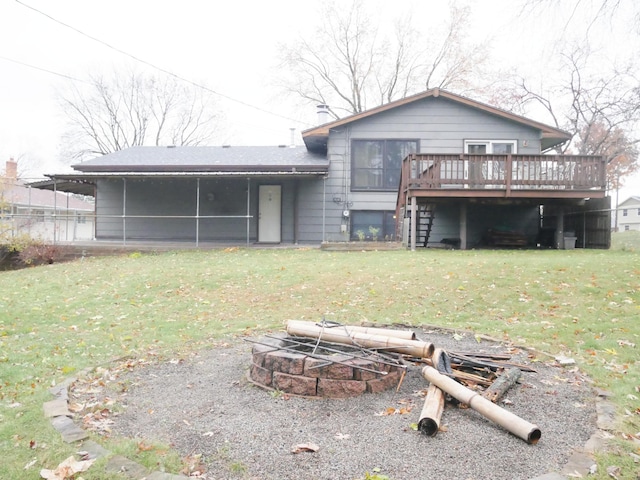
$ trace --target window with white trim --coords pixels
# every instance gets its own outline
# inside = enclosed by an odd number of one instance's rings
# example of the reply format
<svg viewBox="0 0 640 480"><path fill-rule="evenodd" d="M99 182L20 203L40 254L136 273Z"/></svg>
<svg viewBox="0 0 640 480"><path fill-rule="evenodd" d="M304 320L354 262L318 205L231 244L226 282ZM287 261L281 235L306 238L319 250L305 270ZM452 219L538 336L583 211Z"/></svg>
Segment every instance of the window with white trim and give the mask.
<svg viewBox="0 0 640 480"><path fill-rule="evenodd" d="M464 149L465 153L472 154L517 154L517 140L464 140Z"/></svg>
<svg viewBox="0 0 640 480"><path fill-rule="evenodd" d="M479 160L469 161L468 170L466 174L470 180L476 179L478 183L470 185L475 188L484 188L502 184L505 178L505 161L492 158ZM464 151L466 154L479 155L504 155L517 153L517 140L464 140Z"/></svg>

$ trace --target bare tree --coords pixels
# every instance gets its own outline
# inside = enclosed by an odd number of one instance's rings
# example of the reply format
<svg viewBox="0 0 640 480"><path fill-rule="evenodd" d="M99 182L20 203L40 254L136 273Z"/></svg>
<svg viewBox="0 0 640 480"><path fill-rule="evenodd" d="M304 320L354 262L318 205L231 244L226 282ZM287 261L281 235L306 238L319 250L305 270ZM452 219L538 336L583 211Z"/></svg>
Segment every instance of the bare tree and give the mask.
<svg viewBox="0 0 640 480"><path fill-rule="evenodd" d="M116 72L111 78L91 76L85 84L71 83L66 91L59 95L59 100L68 122L68 132L65 137L67 149L73 158L82 160L86 157L111 153L128 147L144 145L198 145L209 141L216 132L220 116L215 110L211 96L205 91L179 83L177 79L130 72L125 74Z"/></svg>
<svg viewBox="0 0 640 480"><path fill-rule="evenodd" d="M554 84L541 85L535 89L523 78L519 79L515 88L510 93L510 97L524 112L533 105L546 111L552 123L557 127L565 130L572 134L572 141L557 149L559 153L571 152L602 155L611 161L619 155L632 153L630 147L637 144L640 140L634 137L635 128L640 120L640 89L632 67L607 69L603 64L595 71L588 65L590 54L588 47L580 46L562 56L562 64L559 70L564 73ZM636 155L630 155L631 161L636 162Z"/></svg>
<svg viewBox="0 0 640 480"><path fill-rule="evenodd" d="M284 89L307 101L330 105L333 117L361 112L366 109L433 87L466 89L473 70L479 68L486 57L485 44L468 44L465 34L468 24L468 9L452 7L446 29L428 38L411 25L410 17L397 21L393 34L385 34L373 21L362 0L352 0L345 9L346 3L328 3L320 16L322 23L311 37L303 37L288 45L282 47L282 70L289 74L282 82Z"/></svg>
<svg viewBox="0 0 640 480"><path fill-rule="evenodd" d="M524 16L537 11L546 14L553 10L557 15L557 8L561 3L566 9L567 15L563 18L565 25L565 31L570 29L573 24L582 21L577 19L581 11L588 12L584 19L588 22L586 26L588 32L593 26L599 22L610 22L617 17L626 16L626 21L630 24L630 29L636 33L640 32L640 5L636 2L631 0L522 0L522 15Z"/></svg>

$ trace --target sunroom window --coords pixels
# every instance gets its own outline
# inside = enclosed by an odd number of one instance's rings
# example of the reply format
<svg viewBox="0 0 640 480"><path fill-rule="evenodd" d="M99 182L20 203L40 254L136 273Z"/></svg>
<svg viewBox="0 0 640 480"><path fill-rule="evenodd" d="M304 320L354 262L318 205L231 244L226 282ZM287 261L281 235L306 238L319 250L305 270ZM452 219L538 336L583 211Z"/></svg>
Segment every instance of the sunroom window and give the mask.
<svg viewBox="0 0 640 480"><path fill-rule="evenodd" d="M402 161L407 155L418 152L418 140L353 140L352 145L352 190L389 190L394 191L398 189L400 177Z"/></svg>

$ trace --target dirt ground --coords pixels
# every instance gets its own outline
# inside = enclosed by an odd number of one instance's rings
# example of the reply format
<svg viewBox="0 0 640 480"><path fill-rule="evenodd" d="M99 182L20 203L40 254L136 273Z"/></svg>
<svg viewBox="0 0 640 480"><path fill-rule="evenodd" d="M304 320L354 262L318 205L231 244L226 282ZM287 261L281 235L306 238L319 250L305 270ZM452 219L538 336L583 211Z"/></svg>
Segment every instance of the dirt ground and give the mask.
<svg viewBox="0 0 640 480"><path fill-rule="evenodd" d="M441 431L432 438L414 430L419 418L428 384L421 376L422 365L411 364L399 389L347 399L312 399L299 398L259 388L247 381L252 344L238 339L180 359L170 359L160 362L129 362L98 370L90 383L79 382L72 391L73 401L86 407L77 416L85 418L85 426L109 435L122 435L148 441L165 442L193 461L194 469L200 469L202 479L300 479L333 480L339 479L388 478L392 480L426 479L471 480L526 480L549 472L560 471L574 448L583 446L595 430L595 396L586 378L575 368L558 366L546 356L535 356L524 350L486 340L479 341L474 335L432 329L417 331L419 337L449 351L511 353L513 360L533 367L537 373L523 373L520 383L508 391L500 404L505 409L538 426L543 434L537 445L530 445L470 409L447 403L443 414ZM315 452L291 453L297 445L312 443L320 448Z"/></svg>

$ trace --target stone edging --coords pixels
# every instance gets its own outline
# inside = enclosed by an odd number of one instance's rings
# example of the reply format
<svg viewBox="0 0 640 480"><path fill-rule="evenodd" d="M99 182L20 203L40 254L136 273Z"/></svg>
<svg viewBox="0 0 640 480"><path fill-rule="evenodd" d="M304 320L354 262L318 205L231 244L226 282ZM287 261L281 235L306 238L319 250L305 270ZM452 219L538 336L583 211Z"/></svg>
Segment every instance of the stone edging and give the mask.
<svg viewBox="0 0 640 480"><path fill-rule="evenodd" d="M156 471L150 471L142 465L119 455L114 455L97 443L89 439L89 435L86 431L75 424L72 412L68 410L69 388L78 378L72 377L48 390L56 398L43 404L44 413L45 417L50 418L51 424L61 435L63 442L77 444L79 449L87 453L85 460L97 459L109 457L105 468L107 472L119 473L131 479L160 480L181 480L189 478L183 475L177 475ZM88 375L93 369L89 368L82 371L80 375Z"/></svg>

